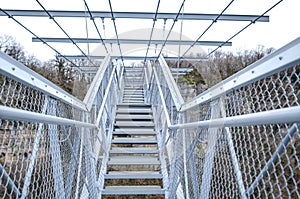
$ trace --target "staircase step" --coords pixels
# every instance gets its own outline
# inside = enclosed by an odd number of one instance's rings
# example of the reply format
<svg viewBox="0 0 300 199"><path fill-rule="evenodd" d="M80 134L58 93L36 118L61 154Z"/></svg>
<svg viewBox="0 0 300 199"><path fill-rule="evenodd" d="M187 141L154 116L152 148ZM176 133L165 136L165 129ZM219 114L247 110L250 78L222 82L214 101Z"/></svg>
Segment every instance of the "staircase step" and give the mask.
<svg viewBox="0 0 300 199"><path fill-rule="evenodd" d="M162 174L158 172L146 171L126 171L118 172L112 171L114 172L110 172L107 174L105 174L105 179L162 179Z"/></svg>
<svg viewBox="0 0 300 199"><path fill-rule="evenodd" d="M157 140L154 138L116 138L112 139L112 144L157 144Z"/></svg>
<svg viewBox="0 0 300 199"><path fill-rule="evenodd" d="M130 95L134 94L143 95L144 93L144 91L142 90L124 90L123 95L128 95L132 94Z"/></svg>
<svg viewBox="0 0 300 199"><path fill-rule="evenodd" d="M153 154L158 153L158 149L153 147L114 147L110 150L110 154Z"/></svg>
<svg viewBox="0 0 300 199"><path fill-rule="evenodd" d="M123 100L124 103L141 103L145 101L142 100L138 100L140 101L134 100L136 101L130 100Z"/></svg>
<svg viewBox="0 0 300 199"><path fill-rule="evenodd" d="M130 96L126 97L123 97L123 102L127 100L128 101L139 101L143 102L144 101L144 97L139 97Z"/></svg>
<svg viewBox="0 0 300 199"><path fill-rule="evenodd" d="M120 103L116 105L118 106L116 107L121 107L132 108L130 107L137 108L151 108L151 105L150 104L140 103L135 104L125 103Z"/></svg>
<svg viewBox="0 0 300 199"><path fill-rule="evenodd" d="M141 127L154 127L154 123L151 121L118 121L120 120L116 121L114 125L120 127L118 128L127 127L136 127L134 126Z"/></svg>
<svg viewBox="0 0 300 199"><path fill-rule="evenodd" d="M121 114L117 115L115 119L118 120L152 120L153 118L153 116L151 115L146 115L134 114L136 115L130 114L122 114L120 115Z"/></svg>
<svg viewBox="0 0 300 199"><path fill-rule="evenodd" d="M152 129L146 128L142 128L143 127L139 128L115 128L114 132L113 130L113 135L156 135L156 132Z"/></svg>
<svg viewBox="0 0 300 199"><path fill-rule="evenodd" d="M152 110L149 108L143 108L145 109L137 108L118 108L116 111L117 115L119 113L152 113Z"/></svg>
<svg viewBox="0 0 300 199"><path fill-rule="evenodd" d="M104 190L102 192L103 195L134 195L143 194L141 195L150 194L165 194L165 191L159 186L106 186Z"/></svg>
<svg viewBox="0 0 300 199"><path fill-rule="evenodd" d="M110 165L160 165L160 162L157 157L145 156L111 156L107 164Z"/></svg>

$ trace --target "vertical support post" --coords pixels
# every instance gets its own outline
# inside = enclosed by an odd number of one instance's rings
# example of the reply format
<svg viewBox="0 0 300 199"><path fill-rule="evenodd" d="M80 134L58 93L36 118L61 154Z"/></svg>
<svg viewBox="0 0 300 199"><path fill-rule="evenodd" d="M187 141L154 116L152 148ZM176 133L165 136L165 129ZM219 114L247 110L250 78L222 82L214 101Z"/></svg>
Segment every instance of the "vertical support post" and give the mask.
<svg viewBox="0 0 300 199"><path fill-rule="evenodd" d="M38 127L37 133L35 137L34 144L31 157L30 158L30 163L28 167L28 170L25 176L24 183L24 185L22 191L21 199L25 199L28 193L28 189L30 185L30 182L37 155L39 147L40 140L42 133L43 129L43 125L41 122ZM48 107L49 96L45 96L45 99L44 104L42 110L42 114L45 114Z"/></svg>
<svg viewBox="0 0 300 199"><path fill-rule="evenodd" d="M186 192L185 196L187 196L184 198L188 199L190 198L189 193L188 181L187 164L188 160L187 162L187 147L186 130L184 129L182 129L182 134L183 138L182 136L183 144L183 162L184 172L185 188L185 192ZM178 121L182 120L181 123L185 123L184 118L182 118Z"/></svg>
<svg viewBox="0 0 300 199"><path fill-rule="evenodd" d="M188 147L193 151L189 151L188 161L190 173L191 179L192 179L193 193L194 198L199 198L199 182L198 182L196 169L195 160L193 152L195 147ZM189 144L190 142L190 135L188 132L186 135L186 140Z"/></svg>
<svg viewBox="0 0 300 199"><path fill-rule="evenodd" d="M85 129L86 131L83 138L84 144L83 150L85 158L86 172L86 186L88 190L89 194L89 198L94 199L97 197L96 184L96 167L95 169L96 162L95 157L92 156L92 149L91 138L90 133L91 135L90 129ZM86 116L86 120L90 119L88 117L88 116Z"/></svg>
<svg viewBox="0 0 300 199"><path fill-rule="evenodd" d="M81 176L81 170L83 151L83 139L84 133L84 129L82 126L81 130L79 138L80 136L80 143L79 156L78 167L77 172L78 170L76 184L75 195L75 199L78 199L79 191L80 182ZM83 122L84 120L84 114L82 114L83 116Z"/></svg>
<svg viewBox="0 0 300 199"><path fill-rule="evenodd" d="M64 199L65 197L64 182L62 169L61 158L59 142L59 137L57 125L51 124L49 124L49 130L48 134L50 138L50 148L53 171L54 185L55 190L57 199ZM54 99L50 99L48 113L50 115L56 115L57 107L57 103Z"/></svg>
<svg viewBox="0 0 300 199"><path fill-rule="evenodd" d="M73 187L72 185L74 180L74 176L76 168L77 158L78 152L80 141L80 132L76 132L76 134L74 138L74 142L75 142L73 150L74 150L70 165L69 169L68 176L66 184L66 198L70 198L71 197L72 187Z"/></svg>
<svg viewBox="0 0 300 199"><path fill-rule="evenodd" d="M201 190L200 194L200 198L203 199L209 198L210 187L214 162L215 151L215 147L217 142L219 130L220 129L215 127L213 128L209 128L208 131L208 145L207 150L205 155L205 159L204 166L203 165L204 171L202 177L202 181L200 189ZM215 119L220 117L220 105L219 100L218 100L211 103L211 119Z"/></svg>
<svg viewBox="0 0 300 199"><path fill-rule="evenodd" d="M225 131L227 140L232 162L235 174L239 189L241 198L244 199L248 198L246 196L246 194L245 189L242 177L242 174L240 169L239 164L235 151L232 138L231 133L228 127L225 127ZM221 114L224 119L226 116L226 114L224 100L221 98L220 100Z"/></svg>

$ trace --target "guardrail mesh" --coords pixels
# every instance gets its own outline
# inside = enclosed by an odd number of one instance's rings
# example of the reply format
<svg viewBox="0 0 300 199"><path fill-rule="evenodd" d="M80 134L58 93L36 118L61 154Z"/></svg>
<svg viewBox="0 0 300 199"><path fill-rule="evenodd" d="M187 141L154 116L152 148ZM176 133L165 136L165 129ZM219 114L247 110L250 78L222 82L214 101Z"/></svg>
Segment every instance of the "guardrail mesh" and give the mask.
<svg viewBox="0 0 300 199"><path fill-rule="evenodd" d="M183 179L187 175L187 181L182 180L181 185L185 197L196 198L205 194L203 182L210 183L208 198L229 198L233 197L264 198L300 198L299 186L300 164L299 158L300 152L300 137L299 124L281 124L278 120L278 124L266 125L256 125L224 128L220 127L218 131L211 131L215 128L202 128L188 129L172 132L176 134L184 134L190 137L190 143L184 143L183 138L181 143L177 143L171 150L176 150L181 145L193 146L193 142L197 143L195 148L186 148L184 152L189 159L182 163L188 165L186 170L187 174L181 173ZM190 109L185 112L186 116L187 122L195 122L213 119L213 111L214 103L219 103L224 110L218 118L236 116L296 106L300 105L300 64L285 69L225 94L212 101L202 103ZM203 174L210 168L209 160L213 161L211 176ZM217 133L213 139L208 138L211 133ZM182 161L183 154L177 156L177 160ZM237 179L239 174L241 178L240 185ZM188 186L184 185L188 182Z"/></svg>

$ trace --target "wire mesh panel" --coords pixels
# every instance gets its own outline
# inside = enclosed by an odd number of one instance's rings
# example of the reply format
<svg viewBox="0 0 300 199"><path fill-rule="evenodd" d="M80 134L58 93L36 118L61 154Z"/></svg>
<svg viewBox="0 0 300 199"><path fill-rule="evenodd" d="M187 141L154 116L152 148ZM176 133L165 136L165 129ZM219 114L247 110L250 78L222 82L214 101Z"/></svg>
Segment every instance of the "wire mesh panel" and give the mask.
<svg viewBox="0 0 300 199"><path fill-rule="evenodd" d="M270 125L258 125L230 128L235 149L243 176L245 187L250 198L275 198L279 196L283 198L298 198L300 193L298 189L299 185L299 181L296 177L300 175L299 160L299 130L297 127L293 128L293 124L274 124ZM227 116L233 116L284 108L288 107L299 106L300 102L300 91L299 87L300 77L300 65L295 65L270 76L266 77L260 80L232 92L227 95L226 102L227 106L226 109Z"/></svg>
<svg viewBox="0 0 300 199"><path fill-rule="evenodd" d="M1 66L0 75L0 106L1 110L0 135L0 198L97 198L101 188L98 182L102 171L103 158L107 150L109 135L111 135L114 118L115 107L118 101L118 75L115 71L116 67L111 67L109 58L102 78L94 81L101 81L97 88L91 88L95 93L90 111L84 110L85 104L49 82L24 66L7 58L9 64L14 64L18 71L23 71L23 75L31 76L32 82L35 78L45 84L45 90L26 80L20 79L12 69L11 74L5 73L6 65ZM52 93L51 89L57 92ZM74 100L77 104L73 105Z"/></svg>
<svg viewBox="0 0 300 199"><path fill-rule="evenodd" d="M185 111L186 122L184 122L180 131L174 129L172 133L189 135L185 145L190 147L184 148L187 158L183 164L188 165L185 172L183 166L180 174L182 179L181 185L185 198L300 198L299 188L300 184L299 178L300 164L299 158L300 150L300 139L299 123L286 123L283 116L271 122L267 121L271 114L256 119L264 122L252 122L246 119L248 115L288 108L299 107L300 101L300 66L298 61L265 74L258 78L251 80L236 88L225 87L229 81L236 82L239 76L235 76L200 96L196 99L202 102L195 105ZM239 124L230 123L230 119L238 118L244 116ZM253 74L261 69L259 63L256 68L251 68L250 72ZM179 143L170 150L175 150L179 148ZM179 172L171 169L168 173ZM176 181L178 176L169 180ZM217 96L212 99L206 96ZM215 107L221 107L216 112ZM293 121L299 121L296 117ZM180 189L180 184L176 190ZM228 90L222 93L224 89ZM260 64L264 64L263 60Z"/></svg>

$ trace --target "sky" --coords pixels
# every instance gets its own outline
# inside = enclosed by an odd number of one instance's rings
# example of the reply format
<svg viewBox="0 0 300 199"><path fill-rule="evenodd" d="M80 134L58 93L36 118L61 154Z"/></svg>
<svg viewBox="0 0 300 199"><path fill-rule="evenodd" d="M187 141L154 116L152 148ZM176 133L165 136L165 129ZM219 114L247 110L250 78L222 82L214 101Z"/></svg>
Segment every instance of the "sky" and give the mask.
<svg viewBox="0 0 300 199"><path fill-rule="evenodd" d="M300 28L298 25L300 21L300 0L284 0L266 15L270 16L270 22L258 22L252 25L232 40L233 44L231 47L222 47L223 50L230 50L234 51L244 49L253 49L260 45L267 47L273 47L277 49L300 36ZM34 43L31 41L33 36L17 24L11 19L2 16L0 19L0 34L10 35L16 39L26 50L30 54L35 55L38 59L45 60L53 58L55 53L45 45L40 43ZM55 18L57 20L70 37L91 38L99 38L91 20L83 18L72 19L68 18ZM235 0L224 13L227 14L236 14L261 15L279 0ZM57 27L53 21L48 18L16 17L22 23L40 37L61 37L66 38L66 35ZM250 22L217 21L209 31L204 34L201 40L206 41L225 41ZM183 10L184 13L201 13L218 14L229 4L230 0L186 0ZM157 4L157 0L111 0L113 11L155 12ZM173 31L178 33L172 37L179 40L182 25L182 33L184 37L195 41L211 23L211 21L179 21L174 26ZM150 32L153 22L152 20L128 19L116 19L116 24L119 35L129 35L127 33L136 29L142 30L149 29L143 34L138 34L139 38L149 39ZM48 10L85 10L84 4L83 0L40 0L41 4ZM35 0L12 0L6 1L2 0L0 3L0 9L22 9L41 10L41 8ZM115 38L113 22L111 19L104 19L104 25L100 19L96 19L97 26L103 38ZM67 43L49 43L63 55L77 55L81 53L73 44ZM182 0L162 0L158 12L171 12L178 13ZM108 0L86 0L91 11L110 11ZM97 48L103 48L103 46L96 44L78 44L81 49L87 54L92 53ZM165 26L165 30L163 34L156 37L163 39L166 35L173 22L172 20L167 20ZM164 29L164 20L158 20L155 27L158 31ZM201 46L206 53L216 48L209 46ZM186 49L180 46L180 52L183 53ZM179 53L179 46L174 54ZM133 45L131 48L139 48ZM160 45L156 48L160 49Z"/></svg>

